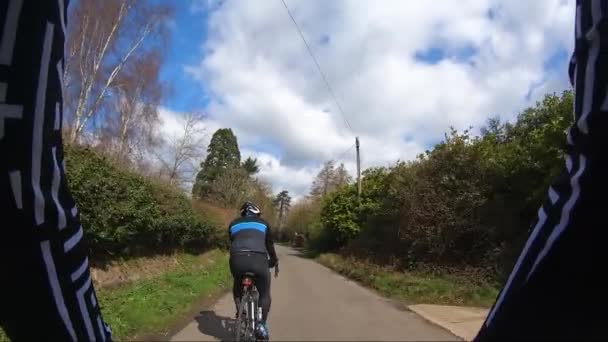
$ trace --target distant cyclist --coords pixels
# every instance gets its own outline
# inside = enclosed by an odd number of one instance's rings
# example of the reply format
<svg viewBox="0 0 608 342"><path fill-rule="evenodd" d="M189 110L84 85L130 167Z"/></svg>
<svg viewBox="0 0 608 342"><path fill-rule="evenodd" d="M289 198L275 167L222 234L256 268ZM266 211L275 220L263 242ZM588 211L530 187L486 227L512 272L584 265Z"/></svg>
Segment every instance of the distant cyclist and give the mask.
<svg viewBox="0 0 608 342"><path fill-rule="evenodd" d="M240 213L241 217L234 220L229 226L229 234L231 243L230 252L230 269L234 279L233 288L233 293L238 315L238 300L241 296L241 286L240 281L243 275L248 272L255 274L255 285L259 292L259 304L262 309L262 326L266 335L267 333L266 322L271 304L270 287L271 278L269 268L278 267L278 259L275 250L272 238L269 224L261 218L261 211L256 205L250 202L245 202L240 209Z"/></svg>

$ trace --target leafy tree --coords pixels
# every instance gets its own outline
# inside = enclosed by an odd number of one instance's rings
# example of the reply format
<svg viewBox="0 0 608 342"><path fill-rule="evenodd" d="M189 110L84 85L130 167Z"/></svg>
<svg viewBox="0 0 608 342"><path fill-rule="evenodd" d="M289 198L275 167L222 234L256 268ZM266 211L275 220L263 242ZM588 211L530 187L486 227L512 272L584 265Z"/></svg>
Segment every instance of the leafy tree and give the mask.
<svg viewBox="0 0 608 342"><path fill-rule="evenodd" d="M323 199L321 213L321 222L325 228L329 231L329 247L338 247L343 245L349 240L357 236L361 229L358 207L357 191L354 186L348 186L338 191L332 193Z"/></svg>
<svg viewBox="0 0 608 342"><path fill-rule="evenodd" d="M240 153L236 137L230 128L223 128L217 130L213 135L207 150L207 156L205 160L201 165L201 169L197 175L195 183L193 187L193 194L202 197L209 195L211 188L211 184L223 173L232 169L240 168Z"/></svg>
<svg viewBox="0 0 608 342"><path fill-rule="evenodd" d="M275 197L274 202L275 205L278 210L279 222L281 226L284 221L284 219L289 211L291 206L291 198L287 190L283 190Z"/></svg>
<svg viewBox="0 0 608 342"><path fill-rule="evenodd" d="M259 166L257 163L257 158L253 159L255 158L248 157L242 164L242 168L246 171L249 176L253 176L259 172Z"/></svg>

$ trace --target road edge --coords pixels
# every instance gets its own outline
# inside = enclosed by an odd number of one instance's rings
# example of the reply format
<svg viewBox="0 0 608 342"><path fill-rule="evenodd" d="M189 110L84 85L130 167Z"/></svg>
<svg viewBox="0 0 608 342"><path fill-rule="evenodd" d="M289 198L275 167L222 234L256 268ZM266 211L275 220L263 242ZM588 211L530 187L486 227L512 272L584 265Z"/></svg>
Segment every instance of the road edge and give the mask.
<svg viewBox="0 0 608 342"><path fill-rule="evenodd" d="M442 309L449 310L456 307L450 306L432 305L424 304L416 304L414 305L409 305L408 309L427 321L448 331L464 341L472 341L477 334L478 329L471 330L471 327L463 327L462 324L466 323L470 323L479 319L473 316L476 314L467 313L463 316L453 312L452 315L454 316L452 322L444 317L440 317L432 312L428 307L442 307ZM468 308L474 311L482 308ZM483 318L479 321L483 324Z"/></svg>

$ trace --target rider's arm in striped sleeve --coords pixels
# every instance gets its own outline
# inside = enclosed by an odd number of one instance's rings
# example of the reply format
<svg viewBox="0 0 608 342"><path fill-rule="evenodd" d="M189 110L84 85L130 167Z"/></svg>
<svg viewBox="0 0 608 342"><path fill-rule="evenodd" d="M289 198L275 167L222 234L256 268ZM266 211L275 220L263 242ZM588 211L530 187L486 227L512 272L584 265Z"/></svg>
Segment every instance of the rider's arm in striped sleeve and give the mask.
<svg viewBox="0 0 608 342"><path fill-rule="evenodd" d="M508 340L524 339L533 340L588 340L596 338L608 339L608 331L605 326L608 321L606 284L603 279L608 258L606 219L606 203L608 170L606 166L607 153L605 149L608 129L608 1L598 0L578 0L576 5L575 34L575 48L569 69L570 79L575 90L574 123L567 133L568 149L562 174L549 189L546 201L538 211L538 222L533 229L514 267L475 341Z"/></svg>

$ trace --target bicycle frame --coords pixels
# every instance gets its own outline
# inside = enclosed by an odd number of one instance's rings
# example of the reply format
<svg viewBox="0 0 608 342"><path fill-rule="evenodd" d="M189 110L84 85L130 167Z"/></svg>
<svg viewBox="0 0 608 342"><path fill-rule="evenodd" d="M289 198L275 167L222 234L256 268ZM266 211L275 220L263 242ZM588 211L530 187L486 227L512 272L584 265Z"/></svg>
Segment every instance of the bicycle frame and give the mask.
<svg viewBox="0 0 608 342"><path fill-rule="evenodd" d="M253 281L255 275L251 273L246 273L241 282L242 289L241 296L239 301L237 317L235 325L236 337L237 342L244 341L256 341L257 339L256 332L257 324L262 321L262 310L258 303L259 297L258 291ZM279 272L278 263L275 267L275 277L277 277ZM268 341L268 336L264 337L264 341Z"/></svg>
<svg viewBox="0 0 608 342"><path fill-rule="evenodd" d="M257 321L261 319L261 314L256 297L258 294L252 279L253 278L247 276L243 278L242 283L243 288L239 305L239 310L235 328L236 332L236 341L247 340L256 341L255 332ZM245 319L244 322L241 320Z"/></svg>

